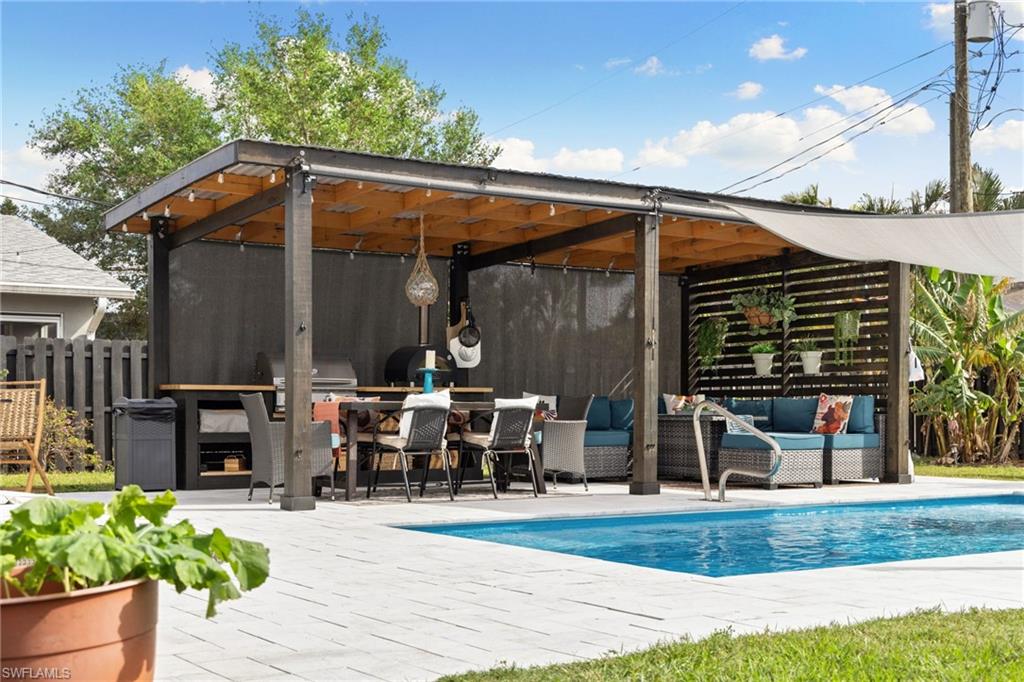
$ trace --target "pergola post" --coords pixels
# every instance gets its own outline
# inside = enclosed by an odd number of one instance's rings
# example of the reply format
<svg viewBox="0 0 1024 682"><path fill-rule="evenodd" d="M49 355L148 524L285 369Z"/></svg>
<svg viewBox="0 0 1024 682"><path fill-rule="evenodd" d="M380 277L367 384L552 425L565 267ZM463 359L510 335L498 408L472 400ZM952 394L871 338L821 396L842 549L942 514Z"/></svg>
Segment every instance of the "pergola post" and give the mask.
<svg viewBox="0 0 1024 682"><path fill-rule="evenodd" d="M312 364L312 192L314 179L301 165L288 169L286 180L285 205L285 349L286 411L284 493L281 498L281 509L294 511L315 509L315 499L312 493L310 458L312 453L311 440Z"/></svg>
<svg viewBox="0 0 1024 682"><path fill-rule="evenodd" d="M658 364L659 254L659 227L660 217L656 212L635 217L634 312L634 358L633 377L635 412L633 432L633 462L630 494L657 494L661 491L657 478L657 424Z"/></svg>
<svg viewBox="0 0 1024 682"><path fill-rule="evenodd" d="M148 237L148 304L149 308L147 357L148 369L148 395L153 398L159 394L159 385L169 383L169 345L170 321L169 252L168 235L170 231L170 220L162 216L150 218L150 233Z"/></svg>
<svg viewBox="0 0 1024 682"><path fill-rule="evenodd" d="M888 294L888 375L885 467L885 481L897 483L910 483L909 462L909 359L910 345L909 328L910 306L910 265L891 261L889 265Z"/></svg>

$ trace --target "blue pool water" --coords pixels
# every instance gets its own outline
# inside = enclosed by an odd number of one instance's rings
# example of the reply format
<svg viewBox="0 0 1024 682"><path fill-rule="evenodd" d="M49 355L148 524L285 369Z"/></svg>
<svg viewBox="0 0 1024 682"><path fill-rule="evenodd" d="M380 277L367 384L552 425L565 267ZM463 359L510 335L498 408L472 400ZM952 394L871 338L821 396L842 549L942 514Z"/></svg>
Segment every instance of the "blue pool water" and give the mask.
<svg viewBox="0 0 1024 682"><path fill-rule="evenodd" d="M965 498L795 507L714 512L688 512L667 514L573 518L511 522L412 526L408 529L545 550L629 564L716 577L878 563L894 561L1024 549L1024 494Z"/></svg>

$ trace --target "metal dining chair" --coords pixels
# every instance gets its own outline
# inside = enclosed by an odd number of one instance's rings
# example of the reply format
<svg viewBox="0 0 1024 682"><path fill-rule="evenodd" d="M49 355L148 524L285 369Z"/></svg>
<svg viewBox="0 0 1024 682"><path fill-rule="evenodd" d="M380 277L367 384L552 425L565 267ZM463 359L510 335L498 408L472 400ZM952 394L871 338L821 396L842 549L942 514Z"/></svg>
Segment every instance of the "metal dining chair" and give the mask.
<svg viewBox="0 0 1024 682"><path fill-rule="evenodd" d="M482 464L488 464L488 474L493 496L497 499L497 486L495 476L495 468L499 465L498 455L526 454L530 479L534 496L538 496L536 476L538 472L535 462L535 451L530 440L530 433L532 429L534 409L523 407L505 407L482 413L471 419L467 426L477 420L490 416L494 417L489 432L472 432L464 429L460 437L459 454L459 475L456 490L461 490L463 483L469 455L480 455Z"/></svg>
<svg viewBox="0 0 1024 682"><path fill-rule="evenodd" d="M239 394L248 419L252 461L248 500L251 502L255 483L266 483L269 487L268 504L273 502L274 487L284 486L285 435L286 423L282 421L270 422L263 395L256 394ZM331 426L327 421L312 422L311 440L313 447L311 462L311 477L316 478L327 476L331 479L331 500L335 499L335 460L332 449Z"/></svg>
<svg viewBox="0 0 1024 682"><path fill-rule="evenodd" d="M371 462L373 469L373 476L367 487L367 499L377 489L383 456L388 452L397 453L403 480L403 484L408 503L412 501L411 490L409 479L409 457L422 456L428 459L434 454L439 453L443 464L450 499L454 501L454 490L452 482L450 453L448 451L446 436L450 408L433 405L423 405L404 408L393 413L400 418L409 414L408 436L404 436L399 433L385 433L379 431L381 420L376 423L373 435ZM421 498L425 488L429 468L425 468L420 487Z"/></svg>

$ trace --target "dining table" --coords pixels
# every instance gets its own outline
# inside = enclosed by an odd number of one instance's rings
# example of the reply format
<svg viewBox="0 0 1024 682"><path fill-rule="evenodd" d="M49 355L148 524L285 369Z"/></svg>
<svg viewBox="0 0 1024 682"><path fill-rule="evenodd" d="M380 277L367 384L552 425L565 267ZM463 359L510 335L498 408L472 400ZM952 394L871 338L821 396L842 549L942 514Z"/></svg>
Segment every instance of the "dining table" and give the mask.
<svg viewBox="0 0 1024 682"><path fill-rule="evenodd" d="M355 497L358 481L358 434L359 430L358 415L360 411L372 410L385 413L399 411L403 406L403 402L396 400L382 400L376 401L363 399L341 400L337 401L341 421L346 425L342 437L344 445L343 454L346 460L345 501L351 500ZM494 401L467 401L453 400L450 409L468 413L489 411L494 409ZM533 471L538 493L546 493L543 471L535 467ZM535 461L540 461L540 457L535 457Z"/></svg>

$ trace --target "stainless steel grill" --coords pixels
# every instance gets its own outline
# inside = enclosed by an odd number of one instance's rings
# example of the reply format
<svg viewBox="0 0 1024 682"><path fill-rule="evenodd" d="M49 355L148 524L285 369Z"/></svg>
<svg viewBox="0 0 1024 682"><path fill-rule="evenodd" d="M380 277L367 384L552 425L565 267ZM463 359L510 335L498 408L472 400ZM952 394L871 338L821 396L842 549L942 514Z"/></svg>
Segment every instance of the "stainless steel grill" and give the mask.
<svg viewBox="0 0 1024 682"><path fill-rule="evenodd" d="M312 382L312 396L314 401L326 399L328 394L343 396L355 396L358 383L356 375L350 359L341 356L323 355L313 357ZM280 410L285 406L285 360L283 354L267 354L262 352L257 354L256 363L256 383L275 386L275 409Z"/></svg>

